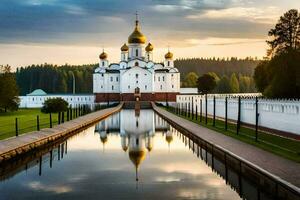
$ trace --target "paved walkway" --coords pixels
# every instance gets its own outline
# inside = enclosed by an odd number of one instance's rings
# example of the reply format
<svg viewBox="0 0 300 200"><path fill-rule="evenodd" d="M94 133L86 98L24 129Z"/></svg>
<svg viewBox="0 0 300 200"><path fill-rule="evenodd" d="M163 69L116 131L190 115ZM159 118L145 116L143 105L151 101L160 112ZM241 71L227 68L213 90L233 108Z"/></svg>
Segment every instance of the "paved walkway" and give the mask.
<svg viewBox="0 0 300 200"><path fill-rule="evenodd" d="M268 152L246 143L240 141L217 132L201 126L195 123L182 118L175 115L153 104L153 109L157 112L190 132L211 143L220 146L238 156L254 164L270 173L275 175L299 188L300 186L300 163L295 162L278 156L274 154Z"/></svg>
<svg viewBox="0 0 300 200"><path fill-rule="evenodd" d="M47 143L58 139L71 133L73 133L86 127L100 120L105 118L114 113L122 109L123 103L115 107L105 109L85 115L64 123L51 128L42 129L41 131L36 131L11 138L0 141L0 165L2 160L7 160L15 156L26 152L36 147L41 146Z"/></svg>

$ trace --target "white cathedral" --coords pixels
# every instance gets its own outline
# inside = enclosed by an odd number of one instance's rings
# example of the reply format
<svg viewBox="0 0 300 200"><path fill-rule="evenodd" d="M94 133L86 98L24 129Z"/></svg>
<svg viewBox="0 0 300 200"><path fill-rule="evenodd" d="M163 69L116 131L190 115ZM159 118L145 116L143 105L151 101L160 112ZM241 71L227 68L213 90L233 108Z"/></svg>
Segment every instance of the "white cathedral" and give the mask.
<svg viewBox="0 0 300 200"><path fill-rule="evenodd" d="M125 43L121 48L121 61L118 63L109 63L108 56L103 50L99 57L100 60L99 67L95 69L93 76L93 92L95 96L95 102L120 101L132 101L137 100L148 101L176 101L176 96L180 91L180 74L177 68L174 67L173 55L169 50L165 55L165 60L163 64L153 62L153 52L154 46L150 43L146 45L146 37L141 33L138 19L136 18L134 32L128 37L128 44Z"/></svg>

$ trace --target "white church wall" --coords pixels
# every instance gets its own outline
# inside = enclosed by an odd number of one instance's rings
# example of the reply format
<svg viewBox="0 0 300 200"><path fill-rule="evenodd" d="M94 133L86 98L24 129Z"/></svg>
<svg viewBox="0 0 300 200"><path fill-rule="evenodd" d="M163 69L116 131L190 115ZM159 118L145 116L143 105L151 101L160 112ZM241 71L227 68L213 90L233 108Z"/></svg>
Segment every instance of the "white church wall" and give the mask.
<svg viewBox="0 0 300 200"><path fill-rule="evenodd" d="M105 74L104 75L104 84L105 88L104 92L107 93L120 93L120 74L118 73L107 73Z"/></svg>
<svg viewBox="0 0 300 200"><path fill-rule="evenodd" d="M93 75L93 93L103 93L105 90L104 78L104 74L96 73L94 74Z"/></svg>
<svg viewBox="0 0 300 200"><path fill-rule="evenodd" d="M139 67L134 67L124 72L121 76L121 92L124 93L134 93L135 88L139 87L141 93L146 93L153 92L152 82L153 76L152 78L152 74L150 71L143 69Z"/></svg>
<svg viewBox="0 0 300 200"><path fill-rule="evenodd" d="M134 67L138 66L139 67L144 67L142 68L146 67L147 63L144 61L137 59L133 59L135 60L130 60L128 63L128 67Z"/></svg>
<svg viewBox="0 0 300 200"><path fill-rule="evenodd" d="M155 73L155 79L154 77L155 87L155 92L179 92L180 90L180 74L178 73L169 73L163 72L161 73Z"/></svg>

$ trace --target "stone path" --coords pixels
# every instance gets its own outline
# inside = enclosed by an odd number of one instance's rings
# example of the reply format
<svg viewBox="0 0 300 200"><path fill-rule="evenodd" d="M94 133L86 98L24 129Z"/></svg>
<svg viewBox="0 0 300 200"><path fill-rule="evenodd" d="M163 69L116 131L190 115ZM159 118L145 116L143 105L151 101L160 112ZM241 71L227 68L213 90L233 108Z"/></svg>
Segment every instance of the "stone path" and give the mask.
<svg viewBox="0 0 300 200"><path fill-rule="evenodd" d="M36 147L41 146L47 143L58 139L71 133L73 133L86 127L98 121L107 117L112 114L121 110L123 105L123 103L115 107L105 109L85 115L59 125L55 126L52 128L47 128L40 131L36 131L11 138L0 141L0 165L1 161L8 160L13 157L20 154L25 153L32 149Z"/></svg>
<svg viewBox="0 0 300 200"><path fill-rule="evenodd" d="M195 123L182 118L175 115L153 104L153 109L158 113L168 119L172 121L190 132L211 143L219 146L244 159L265 170L274 175L279 177L285 181L299 188L300 186L300 164L290 160L283 158L271 153L258 148L249 144L240 141L217 132L201 126Z"/></svg>

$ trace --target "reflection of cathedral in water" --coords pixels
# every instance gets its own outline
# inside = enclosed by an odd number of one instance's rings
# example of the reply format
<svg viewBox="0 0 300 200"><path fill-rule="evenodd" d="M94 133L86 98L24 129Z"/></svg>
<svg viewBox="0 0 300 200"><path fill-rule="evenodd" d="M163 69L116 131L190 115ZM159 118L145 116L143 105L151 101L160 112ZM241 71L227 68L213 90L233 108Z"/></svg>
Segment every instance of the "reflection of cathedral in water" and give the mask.
<svg viewBox="0 0 300 200"><path fill-rule="evenodd" d="M165 121L153 112L153 110L143 110L137 114L132 110L127 110L125 109L109 118L98 123L95 128L95 132L99 132L101 141L104 146L108 139L107 134L113 135L116 134L116 135L120 134L121 140L121 146L124 151L128 152L129 158L134 165L136 170L136 181L138 181L138 169L141 163L145 158L147 151L149 152L154 148L153 140L155 133L161 132L161 133L166 135L166 140L169 146L173 139L172 131L169 131L170 127Z"/></svg>

